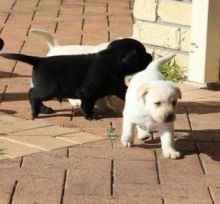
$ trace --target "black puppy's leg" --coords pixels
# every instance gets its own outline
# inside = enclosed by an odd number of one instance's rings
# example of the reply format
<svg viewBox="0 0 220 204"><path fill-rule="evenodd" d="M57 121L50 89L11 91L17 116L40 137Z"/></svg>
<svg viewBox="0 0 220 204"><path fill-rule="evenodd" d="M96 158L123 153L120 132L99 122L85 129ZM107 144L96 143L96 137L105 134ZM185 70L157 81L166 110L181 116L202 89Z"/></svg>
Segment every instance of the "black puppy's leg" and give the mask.
<svg viewBox="0 0 220 204"><path fill-rule="evenodd" d="M37 96L35 92L34 88L31 88L29 91L28 97L29 95L29 101L31 106L32 112L32 120L33 120L38 116L40 109L40 104L43 102L38 98L37 97Z"/></svg>
<svg viewBox="0 0 220 204"><path fill-rule="evenodd" d="M41 101L40 103L39 106L40 104L39 113L44 114L53 114L55 112L52 108L45 106Z"/></svg>
<svg viewBox="0 0 220 204"><path fill-rule="evenodd" d="M88 100L84 98L82 99L81 100L81 108L83 112L84 116L87 120L92 120L94 116L94 111L93 113L94 105L96 103L89 101L91 100Z"/></svg>
<svg viewBox="0 0 220 204"><path fill-rule="evenodd" d="M85 118L88 120L96 119L95 120L101 119L101 115L97 114L99 113L94 113L94 110L95 100L85 97L82 97L81 100L81 108Z"/></svg>

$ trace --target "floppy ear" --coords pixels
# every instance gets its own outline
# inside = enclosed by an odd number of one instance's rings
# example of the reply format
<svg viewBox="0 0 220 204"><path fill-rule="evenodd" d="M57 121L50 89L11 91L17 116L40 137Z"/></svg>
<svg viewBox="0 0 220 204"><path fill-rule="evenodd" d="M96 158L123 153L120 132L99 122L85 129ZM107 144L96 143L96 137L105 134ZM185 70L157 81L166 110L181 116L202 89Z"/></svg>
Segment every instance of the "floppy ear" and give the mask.
<svg viewBox="0 0 220 204"><path fill-rule="evenodd" d="M149 89L150 88L146 85L144 85L140 86L137 90L137 100L139 101L142 97L148 93Z"/></svg>
<svg viewBox="0 0 220 204"><path fill-rule="evenodd" d="M171 82L168 82L175 88L177 95L177 97L180 99L182 99L182 94L180 89L175 83Z"/></svg>
<svg viewBox="0 0 220 204"><path fill-rule="evenodd" d="M180 87L176 87L177 95L179 99L182 99L182 94L180 89L178 88Z"/></svg>

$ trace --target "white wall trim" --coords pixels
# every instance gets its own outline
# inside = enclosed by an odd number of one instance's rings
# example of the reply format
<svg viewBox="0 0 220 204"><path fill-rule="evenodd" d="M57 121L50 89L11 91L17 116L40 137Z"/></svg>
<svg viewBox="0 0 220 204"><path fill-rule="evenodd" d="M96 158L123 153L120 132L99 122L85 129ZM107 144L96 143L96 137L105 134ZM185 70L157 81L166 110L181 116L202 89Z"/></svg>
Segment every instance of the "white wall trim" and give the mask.
<svg viewBox="0 0 220 204"><path fill-rule="evenodd" d="M189 64L189 68L188 79L193 82L200 83L206 83L219 82L220 62L219 64L220 53L220 0L192 0L192 13L191 32L190 47Z"/></svg>

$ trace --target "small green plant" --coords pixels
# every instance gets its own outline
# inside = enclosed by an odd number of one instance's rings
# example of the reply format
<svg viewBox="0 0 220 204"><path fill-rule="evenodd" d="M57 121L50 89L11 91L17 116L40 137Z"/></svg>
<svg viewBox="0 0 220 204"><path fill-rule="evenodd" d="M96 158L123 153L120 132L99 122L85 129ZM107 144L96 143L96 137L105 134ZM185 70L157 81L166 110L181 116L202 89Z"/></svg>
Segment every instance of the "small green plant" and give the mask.
<svg viewBox="0 0 220 204"><path fill-rule="evenodd" d="M107 138L112 141L112 140L116 140L118 136L115 132L115 128L113 126L111 121L110 124L108 128L107 129Z"/></svg>
<svg viewBox="0 0 220 204"><path fill-rule="evenodd" d="M174 60L167 62L169 63L164 64L161 70L161 71L165 78L167 80L175 82L183 82L186 78L185 74L184 76L184 72L181 68L176 62L175 59Z"/></svg>

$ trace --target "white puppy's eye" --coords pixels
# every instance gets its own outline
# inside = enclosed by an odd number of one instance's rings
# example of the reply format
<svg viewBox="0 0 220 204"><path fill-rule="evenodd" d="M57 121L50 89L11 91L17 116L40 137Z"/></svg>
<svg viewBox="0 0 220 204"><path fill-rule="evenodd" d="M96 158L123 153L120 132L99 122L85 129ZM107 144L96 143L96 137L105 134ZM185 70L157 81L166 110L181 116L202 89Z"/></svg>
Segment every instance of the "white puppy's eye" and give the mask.
<svg viewBox="0 0 220 204"><path fill-rule="evenodd" d="M172 101L172 105L175 106L177 105L177 101Z"/></svg>
<svg viewBox="0 0 220 204"><path fill-rule="evenodd" d="M160 106L161 104L161 102L155 102L155 103L156 106Z"/></svg>

